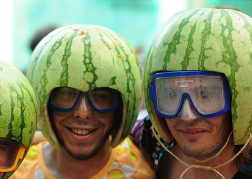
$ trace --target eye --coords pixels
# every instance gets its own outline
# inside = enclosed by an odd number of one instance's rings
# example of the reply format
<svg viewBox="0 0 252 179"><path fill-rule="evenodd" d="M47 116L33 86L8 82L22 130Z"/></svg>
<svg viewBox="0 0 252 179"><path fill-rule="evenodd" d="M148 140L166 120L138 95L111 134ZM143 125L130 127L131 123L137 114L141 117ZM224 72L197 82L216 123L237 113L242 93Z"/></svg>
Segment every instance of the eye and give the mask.
<svg viewBox="0 0 252 179"><path fill-rule="evenodd" d="M178 94L178 93L177 89L171 88L169 88L167 93L168 99L169 100L175 100L177 98Z"/></svg>
<svg viewBox="0 0 252 179"><path fill-rule="evenodd" d="M11 149L10 145L12 144L0 144L0 151L1 155L8 155L9 151L10 153L10 147Z"/></svg>
<svg viewBox="0 0 252 179"><path fill-rule="evenodd" d="M5 151L9 148L4 145L0 145L0 151Z"/></svg>
<svg viewBox="0 0 252 179"><path fill-rule="evenodd" d="M68 99L69 98L75 98L76 94L77 96L77 91L75 90L70 90L72 89L68 90L61 90L58 95L60 98Z"/></svg>
<svg viewBox="0 0 252 179"><path fill-rule="evenodd" d="M215 87L209 86L211 87L201 87L197 88L197 93L199 98L203 100L212 100L220 97L221 93L221 88L219 87Z"/></svg>
<svg viewBox="0 0 252 179"><path fill-rule="evenodd" d="M110 94L106 92L94 92L96 93L92 93L92 97L94 100L98 100L102 101L110 99Z"/></svg>

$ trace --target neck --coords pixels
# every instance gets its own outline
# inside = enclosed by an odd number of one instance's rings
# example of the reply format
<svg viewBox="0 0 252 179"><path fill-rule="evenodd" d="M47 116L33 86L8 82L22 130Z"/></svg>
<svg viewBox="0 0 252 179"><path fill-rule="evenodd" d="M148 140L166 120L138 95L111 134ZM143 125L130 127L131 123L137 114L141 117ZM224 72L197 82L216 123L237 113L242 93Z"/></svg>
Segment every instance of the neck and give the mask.
<svg viewBox="0 0 252 179"><path fill-rule="evenodd" d="M44 159L46 166L49 171L55 178L60 179L70 178L77 179L84 179L89 178L93 176L99 172L106 164L108 161L112 151L109 141L107 141L100 151L92 157L88 159L84 160L80 160L73 158L63 147L60 151L52 147L49 143L45 144L42 148Z"/></svg>
<svg viewBox="0 0 252 179"><path fill-rule="evenodd" d="M214 155L203 158L198 158L196 159L185 155L181 150L177 144L171 150L172 153L180 159L180 161L172 156L167 151L161 159L159 165L160 169L159 172L162 178L170 178L195 179L199 179L203 178L205 179L220 178L231 179L235 174L238 170L236 164L236 159L229 161L236 153L234 145L230 141L228 144L218 156L216 156L209 160L205 159L210 158ZM220 165L225 163L225 165Z"/></svg>

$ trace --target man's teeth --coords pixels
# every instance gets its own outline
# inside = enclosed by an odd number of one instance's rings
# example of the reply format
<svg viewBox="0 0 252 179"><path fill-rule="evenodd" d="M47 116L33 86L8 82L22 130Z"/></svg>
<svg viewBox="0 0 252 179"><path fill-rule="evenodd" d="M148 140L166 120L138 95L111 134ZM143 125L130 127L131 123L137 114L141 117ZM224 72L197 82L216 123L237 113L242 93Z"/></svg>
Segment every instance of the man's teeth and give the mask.
<svg viewBox="0 0 252 179"><path fill-rule="evenodd" d="M90 133L91 132L93 131L91 130L87 130L75 129L71 129L73 133L74 132L76 134L81 135L85 135Z"/></svg>
<svg viewBox="0 0 252 179"><path fill-rule="evenodd" d="M192 134L196 134L200 132L187 132L185 133Z"/></svg>

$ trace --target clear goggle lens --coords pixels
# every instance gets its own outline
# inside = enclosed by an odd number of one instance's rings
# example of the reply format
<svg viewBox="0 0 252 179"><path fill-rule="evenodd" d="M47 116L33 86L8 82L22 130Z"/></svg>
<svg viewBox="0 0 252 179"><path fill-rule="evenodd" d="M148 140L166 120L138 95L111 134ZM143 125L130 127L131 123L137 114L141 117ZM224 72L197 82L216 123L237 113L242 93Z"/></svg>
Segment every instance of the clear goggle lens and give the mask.
<svg viewBox="0 0 252 179"><path fill-rule="evenodd" d="M185 98L189 99L195 110L200 116L205 117L213 117L222 114L230 109L230 105L231 93L228 82L224 74L213 72L189 71L169 72L156 73L153 77L151 88L151 95L154 102L155 109L157 113L163 117L171 119L177 117L183 105Z"/></svg>
<svg viewBox="0 0 252 179"><path fill-rule="evenodd" d="M63 112L68 112L74 109L78 104L81 98L85 96L85 94L87 98L89 103L95 111L103 113L106 112L112 111L120 107L121 101L120 93L116 90L108 88L97 88L93 89L87 93L84 93L76 89L67 87L61 87L59 88L55 88L51 93L49 101L49 107L55 110Z"/></svg>
<svg viewBox="0 0 252 179"><path fill-rule="evenodd" d="M22 144L16 141L10 139L0 138L0 172L8 172L13 170L16 168L18 161L24 157L24 154L26 147Z"/></svg>

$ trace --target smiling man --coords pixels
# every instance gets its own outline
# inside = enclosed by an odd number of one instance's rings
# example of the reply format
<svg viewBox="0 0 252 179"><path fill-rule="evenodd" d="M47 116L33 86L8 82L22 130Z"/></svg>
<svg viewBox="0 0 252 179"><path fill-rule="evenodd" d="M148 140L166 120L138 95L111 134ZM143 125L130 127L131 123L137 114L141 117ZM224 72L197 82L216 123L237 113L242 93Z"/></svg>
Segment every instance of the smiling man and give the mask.
<svg viewBox="0 0 252 179"><path fill-rule="evenodd" d="M150 134L146 133L150 129L149 121L152 122L154 134L158 133L164 149L159 151L152 147L155 152L155 170L156 178L167 179L211 179L215 178L236 179L252 178L251 142L252 102L252 85L251 81L252 71L251 59L252 55L251 41L252 27L252 19L244 13L228 9L207 9L191 9L176 14L167 21L156 35L150 48L145 64L144 79L145 100L149 116L145 119L140 140L136 140L151 153L150 146L158 147ZM134 134L139 133L135 127Z"/></svg>
<svg viewBox="0 0 252 179"><path fill-rule="evenodd" d="M27 76L31 83L37 96L39 102L39 106L38 110L39 114L38 127L42 132L48 142L43 142L31 148L25 160L12 178L59 179L116 178L154 178L153 171L149 165L136 147L127 136L129 133L137 118L141 103L143 89L142 74L140 65L134 51L123 38L111 30L104 27L92 25L72 25L59 28L52 32L41 41L35 49L27 72Z"/></svg>

